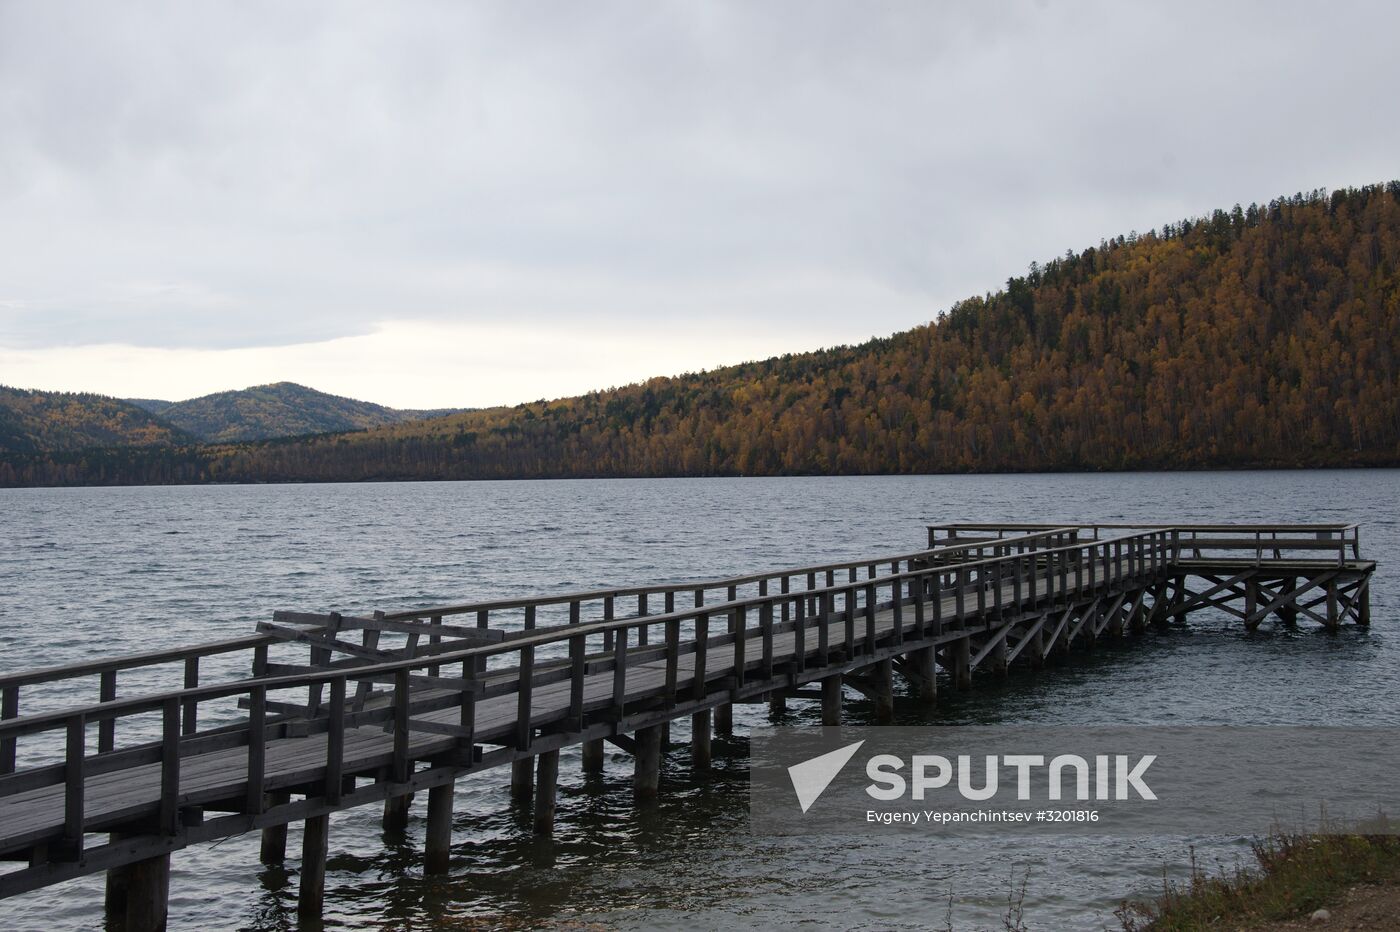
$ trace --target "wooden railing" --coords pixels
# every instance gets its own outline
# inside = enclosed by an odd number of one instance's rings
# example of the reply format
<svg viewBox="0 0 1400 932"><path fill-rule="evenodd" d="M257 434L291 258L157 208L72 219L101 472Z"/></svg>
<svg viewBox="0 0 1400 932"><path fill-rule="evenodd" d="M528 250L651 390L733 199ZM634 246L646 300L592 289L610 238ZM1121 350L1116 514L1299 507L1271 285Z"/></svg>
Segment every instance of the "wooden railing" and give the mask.
<svg viewBox="0 0 1400 932"><path fill-rule="evenodd" d="M84 832L97 831L86 813L84 792L88 777L145 764L159 764L161 801L148 807L162 833L178 832L181 807L207 801L181 793L182 759L220 749L246 747L246 772L237 778L237 804L245 813L263 813L270 784L266 768L268 742L286 733L270 723L269 695L284 691L328 693L328 701L301 725L303 733L325 733L325 760L296 784L318 783L331 804L339 803L346 774L346 729L380 723L393 734L386 779L407 782L419 754L410 754L411 735L442 736L433 754L457 752L469 764L478 740L528 754L540 730L579 732L591 713L606 709L610 721L621 722L638 696L629 691L628 674L640 663L664 662L664 682L648 697L669 717L766 687L778 672L800 678L806 671L840 663L867 662L958 632L990 628L1027 607L1074 600L1124 583L1158 578L1167 571L1177 545L1171 531L1155 530L1058 546L1003 553L949 565L910 565L876 578L850 579L796 592L771 591L714 604L679 608L659 614L583 622L527 631L516 637L389 662L181 689L0 721L0 738L12 764L19 739L43 733L63 736L63 761L58 764L22 769L0 778L0 797L54 784L64 786L64 829L55 849L70 859L81 855ZM88 752L88 730L93 724L114 734L117 722L151 714L160 716L160 740L130 748ZM480 701L513 696L516 716L507 733L477 733L475 712ZM200 730L199 707L220 702L246 705L245 719L237 724ZM347 698L359 684L391 683L387 703L355 709ZM533 700L537 688L568 682L568 704L537 714ZM611 674L610 697L585 701L585 683L600 674ZM773 638L791 634L794 649L777 657ZM535 658L551 649L561 652L563 662L540 666ZM449 722L423 720L419 715L457 709ZM8 851L36 840L3 838ZM888 631L879 636L877 616L887 612ZM690 658L691 671L682 683L680 658ZM762 645L754 660L747 653L753 643ZM486 673L490 660L507 662Z"/></svg>
<svg viewBox="0 0 1400 932"><path fill-rule="evenodd" d="M1086 537L1099 538L1104 531L1118 533L1128 530L1168 530L1176 532L1180 556L1202 560L1211 551L1233 553L1253 551L1256 565L1267 559L1284 559L1284 553L1326 553L1340 565L1345 565L1348 551L1353 559L1360 559L1360 526L1356 524L1176 524L1097 523L1078 525L1074 530ZM1017 536L1044 529L1050 525L1010 523L954 523L928 526L929 546L996 541L1009 534Z"/></svg>
<svg viewBox="0 0 1400 932"><path fill-rule="evenodd" d="M426 656L461 647L461 641L494 640L549 624L652 615L658 595L663 612L675 612L677 594L689 595L695 606L737 599L741 591L784 594L834 585L838 574L853 582L862 574L868 579L910 568L912 561L930 558L931 550L919 551L692 582L554 594L376 614L372 617L278 611L273 621L292 624L314 622L336 634L348 631L375 632L358 645L342 645L359 660L354 666L392 659L393 651L379 648L379 633L422 638L426 643L413 649L413 655ZM91 688L98 702L107 703L117 699L120 675L138 669L175 665L174 675L186 690L201 685L201 658L243 653L243 659L228 658L225 669L245 669L255 678L307 672L330 665L330 651L310 636L301 639L310 656L303 663L279 662L268 653L288 639L266 634L103 658L0 675L0 721L12 720L32 704L22 701L22 688L40 686L72 698ZM1073 529L1048 527L993 543L948 544L940 549L945 559L978 558L1013 547L1025 550L1068 542ZM273 702L272 723L317 708L321 697L309 694L304 703ZM112 751L116 743L113 721L105 718L98 730L97 747L100 752ZM0 776L15 769L14 742L0 739ZM180 714L183 735L197 731L198 708L188 704ZM444 622L445 617L472 615L475 625L469 629ZM782 621L790 621L791 603L783 603ZM553 620L540 611L549 607L561 610ZM73 681L93 680L89 687ZM601 649L612 650L610 639Z"/></svg>

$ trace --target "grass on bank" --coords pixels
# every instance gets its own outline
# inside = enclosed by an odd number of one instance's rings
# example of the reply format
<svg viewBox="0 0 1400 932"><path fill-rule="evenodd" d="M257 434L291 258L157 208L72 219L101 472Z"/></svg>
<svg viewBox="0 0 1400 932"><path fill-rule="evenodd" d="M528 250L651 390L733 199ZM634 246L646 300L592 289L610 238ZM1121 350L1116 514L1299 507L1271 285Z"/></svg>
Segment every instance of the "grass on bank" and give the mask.
<svg viewBox="0 0 1400 932"><path fill-rule="evenodd" d="M1211 876L1197 864L1193 848L1190 877L1184 884L1164 879L1163 891L1153 903L1124 902L1116 912L1125 932L1182 932L1203 929L1248 927L1255 924L1306 918L1316 909L1334 906L1351 886L1400 882L1400 836L1389 834L1334 834L1312 835L1278 832L1252 844L1255 866L1238 865L1232 873Z"/></svg>

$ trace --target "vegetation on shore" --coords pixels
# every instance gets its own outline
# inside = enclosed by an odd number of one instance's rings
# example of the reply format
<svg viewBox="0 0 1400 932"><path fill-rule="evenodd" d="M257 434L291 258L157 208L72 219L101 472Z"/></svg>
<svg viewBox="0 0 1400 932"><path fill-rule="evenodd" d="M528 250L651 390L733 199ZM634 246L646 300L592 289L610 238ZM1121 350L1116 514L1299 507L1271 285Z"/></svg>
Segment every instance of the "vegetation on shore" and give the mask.
<svg viewBox="0 0 1400 932"><path fill-rule="evenodd" d="M1400 883L1400 837L1393 835L1327 834L1307 835L1280 832L1252 844L1255 866L1236 866L1233 871L1211 876L1193 860L1190 877L1184 885L1164 881L1163 893L1152 903L1126 902L1117 910L1125 932L1182 932L1207 929L1247 929L1290 920L1307 919L1314 911L1336 905L1348 890L1359 885Z"/></svg>
<svg viewBox="0 0 1400 932"><path fill-rule="evenodd" d="M1400 465L1400 181L1381 185L1283 198L1112 240L1032 268L998 293L965 300L928 325L865 344L787 356L568 398L390 425L355 433L256 443L37 452L0 458L0 485L910 473L992 471Z"/></svg>

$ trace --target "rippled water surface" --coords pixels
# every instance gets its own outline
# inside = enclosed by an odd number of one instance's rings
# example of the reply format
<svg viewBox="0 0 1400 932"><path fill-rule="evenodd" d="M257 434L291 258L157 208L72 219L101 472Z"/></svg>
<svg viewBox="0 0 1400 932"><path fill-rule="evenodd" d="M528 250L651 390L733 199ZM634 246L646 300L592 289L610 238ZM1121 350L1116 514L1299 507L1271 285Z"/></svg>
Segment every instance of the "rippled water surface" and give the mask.
<svg viewBox="0 0 1400 932"><path fill-rule="evenodd" d="M1395 635L1400 474L1393 471L519 482L25 490L0 490L0 671L248 633L275 609L363 611L618 584L674 581L916 549L928 523L961 520L1056 521L1362 521L1363 555L1383 562L1372 586L1373 627L1329 636L1304 628L1244 634L1224 616L1196 613L1187 629L1152 635L1036 674L1018 673L960 695L946 689L934 713L900 701L900 723L1301 723L1400 724L1400 654ZM679 722L663 776L663 799L653 811L631 806L629 758L617 753L600 783L583 782L576 749L563 755L557 837L542 843L509 804L504 770L459 783L451 876L425 879L421 872L422 799L406 840L381 837L378 812L369 806L333 817L325 926L349 929L600 927L697 929L801 925L811 929L943 927L951 906L954 928L1001 928L1009 890L1025 881L1026 920L1033 929L1117 927L1111 909L1125 896L1151 894L1165 869L1179 873L1191 842L1225 864L1247 854L1246 839L1026 839L998 842L883 835L877 840L760 837L748 833L745 725L766 721L766 708L739 709L735 739L716 739L716 770L705 780L692 778ZM171 898L171 929L295 929L296 859L276 871L259 867L255 835L175 854ZM60 930L101 927L101 877L90 877L0 903L0 929ZM793 703L788 722L816 724L819 711ZM849 695L848 721L870 721L868 705Z"/></svg>

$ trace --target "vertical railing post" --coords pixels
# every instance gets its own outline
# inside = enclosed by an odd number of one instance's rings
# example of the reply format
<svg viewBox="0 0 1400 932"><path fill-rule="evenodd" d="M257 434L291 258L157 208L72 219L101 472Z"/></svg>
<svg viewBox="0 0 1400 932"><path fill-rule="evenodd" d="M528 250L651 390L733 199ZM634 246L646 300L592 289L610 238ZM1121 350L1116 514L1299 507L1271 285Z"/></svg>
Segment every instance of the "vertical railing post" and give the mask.
<svg viewBox="0 0 1400 932"><path fill-rule="evenodd" d="M613 654L613 667L612 700L613 710L619 721L624 717L626 697L627 647L629 639L629 628L623 627L616 632Z"/></svg>
<svg viewBox="0 0 1400 932"><path fill-rule="evenodd" d="M196 700L191 699L184 701L182 716L182 735L193 735L197 733L197 710L198 704ZM199 681L199 657L195 656L185 659L183 684L186 690L198 689Z"/></svg>
<svg viewBox="0 0 1400 932"><path fill-rule="evenodd" d="M394 677L393 708L393 747L391 765L391 778L394 783L407 783L411 775L412 763L409 754L410 733L409 718L410 703L409 690L409 669L405 667L395 670Z"/></svg>
<svg viewBox="0 0 1400 932"><path fill-rule="evenodd" d="M0 721L6 721L18 717L19 711L19 687L15 685L9 685L0 690ZM6 774L13 773L16 768L17 746L17 738L13 736L0 737L0 774Z"/></svg>
<svg viewBox="0 0 1400 932"><path fill-rule="evenodd" d="M866 644L865 649L867 656L875 653L877 643L876 612L877 598L875 585L867 584L864 588L865 603L864 607L866 626Z"/></svg>
<svg viewBox="0 0 1400 932"><path fill-rule="evenodd" d="M856 650L855 629L856 596L853 589L848 585L842 592L844 607L842 614L844 626L845 659L848 661L854 658Z"/></svg>
<svg viewBox="0 0 1400 932"><path fill-rule="evenodd" d="M666 647L666 671L665 702L669 708L677 702L678 690L681 624L679 619L671 619L664 623L664 635Z"/></svg>
<svg viewBox="0 0 1400 932"><path fill-rule="evenodd" d="M695 637L695 651L694 670L692 688L692 697L697 701L703 700L706 696L706 666L708 654L709 622L709 614L702 612L696 618L694 623Z"/></svg>
<svg viewBox="0 0 1400 932"><path fill-rule="evenodd" d="M744 685L746 658L746 612L744 606L739 606L731 611L730 616L734 642L733 658L734 668L735 690L742 689Z"/></svg>
<svg viewBox="0 0 1400 932"><path fill-rule="evenodd" d="M266 686L256 685L249 690L249 706L247 768L248 782L244 805L246 811L252 814L261 814L265 807L266 742Z"/></svg>
<svg viewBox="0 0 1400 932"><path fill-rule="evenodd" d="M340 802L342 795L345 729L346 678L342 676L334 679L330 682L330 693L328 709L328 722L326 768L323 793L328 803L334 805Z"/></svg>
<svg viewBox="0 0 1400 932"><path fill-rule="evenodd" d="M533 740L532 710L533 688L534 647L528 645L520 648L519 655L519 671L517 701L517 716L515 742L516 748L523 751L529 750Z"/></svg>
<svg viewBox="0 0 1400 932"><path fill-rule="evenodd" d="M891 580L893 640L894 645L902 645L904 639L903 624L903 601L901 597L901 585L897 578Z"/></svg>
<svg viewBox="0 0 1400 932"><path fill-rule="evenodd" d="M66 730L63 853L66 860L81 860L83 846L84 824L86 762L86 716L81 712L68 718Z"/></svg>
<svg viewBox="0 0 1400 932"><path fill-rule="evenodd" d="M586 680L586 656L587 652L586 635L575 635L569 638L569 652L571 668L570 679L570 695L568 719L569 727L581 731L584 727L584 691Z"/></svg>
<svg viewBox="0 0 1400 932"><path fill-rule="evenodd" d="M181 700L173 697L164 701L161 758L161 793L159 824L161 833L171 836L179 833L179 800L181 776L180 746Z"/></svg>

